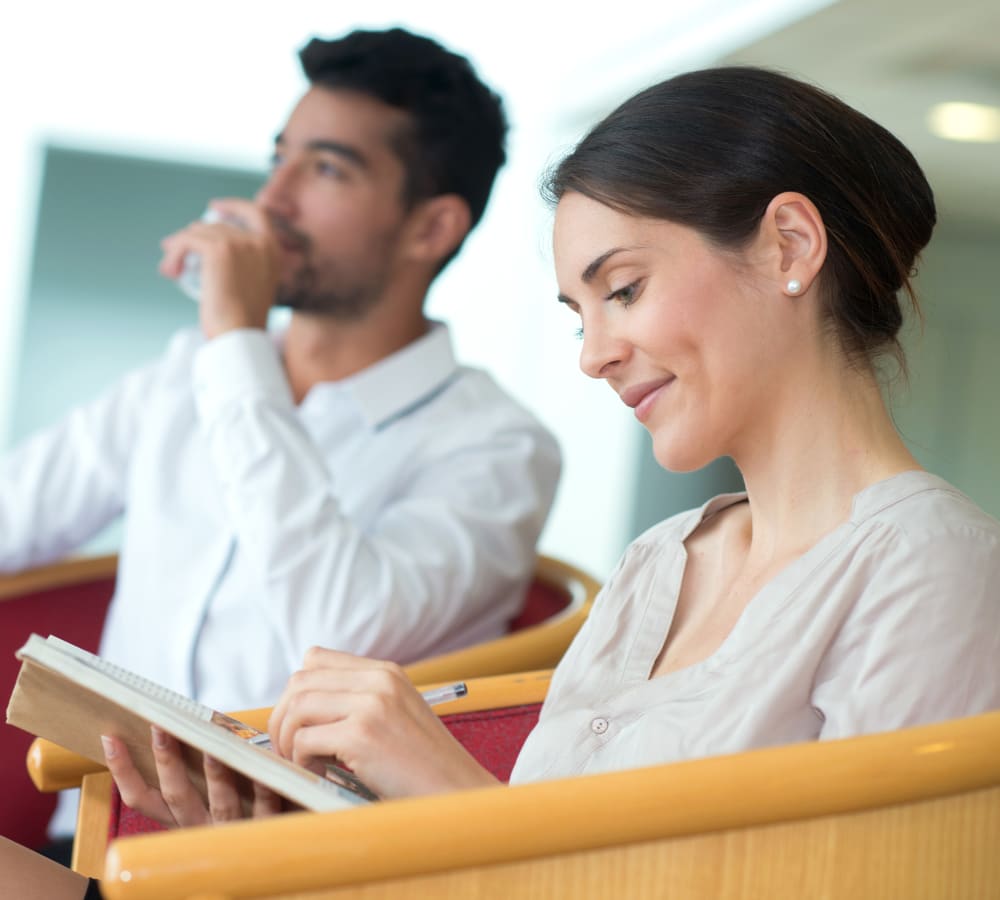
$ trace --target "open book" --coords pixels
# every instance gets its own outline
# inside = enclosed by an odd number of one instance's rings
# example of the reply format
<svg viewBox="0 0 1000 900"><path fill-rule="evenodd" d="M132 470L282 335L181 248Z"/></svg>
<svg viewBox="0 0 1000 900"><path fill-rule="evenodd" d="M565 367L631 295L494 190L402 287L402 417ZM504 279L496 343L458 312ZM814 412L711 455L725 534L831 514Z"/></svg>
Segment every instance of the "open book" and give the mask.
<svg viewBox="0 0 1000 900"><path fill-rule="evenodd" d="M205 798L202 752L211 756L248 779L240 788L246 807L252 795L251 778L305 809L324 811L349 807L376 799L374 794L349 772L331 763L324 777L279 756L271 748L267 735L248 725L113 664L56 637L32 635L16 655L23 662L7 710L7 723L60 745L98 763L104 764L100 735L114 735L124 741L137 768L151 786L158 783L150 742L151 723L185 743L184 757L193 783Z"/></svg>

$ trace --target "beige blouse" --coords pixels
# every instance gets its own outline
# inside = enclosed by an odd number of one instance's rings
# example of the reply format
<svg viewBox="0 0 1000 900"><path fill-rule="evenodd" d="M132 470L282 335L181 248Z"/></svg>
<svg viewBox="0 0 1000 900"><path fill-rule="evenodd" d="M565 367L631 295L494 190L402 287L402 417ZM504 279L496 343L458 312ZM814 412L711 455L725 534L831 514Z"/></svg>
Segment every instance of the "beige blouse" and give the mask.
<svg viewBox="0 0 1000 900"><path fill-rule="evenodd" d="M753 598L719 649L701 662L650 680L649 676L670 627L687 558L683 542L705 517L746 497L727 494L651 528L630 546L596 601L593 611L557 669L538 724L523 748L510 781L517 782L641 766L806 740L833 738L892 729L1000 708L1000 524L943 479L915 470L877 483L855 495L850 518L780 573Z"/></svg>

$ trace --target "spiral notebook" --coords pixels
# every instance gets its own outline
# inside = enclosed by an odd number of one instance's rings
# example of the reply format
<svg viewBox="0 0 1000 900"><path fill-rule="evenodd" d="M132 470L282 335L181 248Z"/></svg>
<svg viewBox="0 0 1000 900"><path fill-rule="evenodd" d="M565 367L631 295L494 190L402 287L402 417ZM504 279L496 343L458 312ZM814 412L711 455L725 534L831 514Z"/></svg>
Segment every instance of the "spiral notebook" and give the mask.
<svg viewBox="0 0 1000 900"><path fill-rule="evenodd" d="M32 635L15 656L23 662L7 709L7 723L64 747L102 765L104 761L100 735L115 735L124 741L134 762L149 784L158 784L150 743L150 724L157 726L186 745L184 752L189 774L198 791L205 796L202 754L210 755L247 779L240 789L248 809L253 795L250 780L260 782L298 806L318 812L351 807L376 799L374 794L348 771L332 763L327 766L325 777L279 756L271 748L267 735L251 726L105 660L57 637Z"/></svg>

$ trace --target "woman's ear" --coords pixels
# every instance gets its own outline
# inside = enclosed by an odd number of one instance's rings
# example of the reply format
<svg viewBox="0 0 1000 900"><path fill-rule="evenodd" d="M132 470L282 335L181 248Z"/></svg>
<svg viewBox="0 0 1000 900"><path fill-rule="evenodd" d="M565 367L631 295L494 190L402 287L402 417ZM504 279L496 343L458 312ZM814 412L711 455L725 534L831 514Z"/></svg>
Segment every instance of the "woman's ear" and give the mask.
<svg viewBox="0 0 1000 900"><path fill-rule="evenodd" d="M444 194L422 201L412 213L406 243L406 256L413 261L433 264L434 269L457 248L470 230L471 218L468 206L464 199L454 194Z"/></svg>
<svg viewBox="0 0 1000 900"><path fill-rule="evenodd" d="M791 296L802 296L813 286L826 258L827 248L827 232L821 215L811 200L799 192L783 192L770 201L761 223L761 236L776 252L769 257L774 261L772 275L780 284L783 292Z"/></svg>

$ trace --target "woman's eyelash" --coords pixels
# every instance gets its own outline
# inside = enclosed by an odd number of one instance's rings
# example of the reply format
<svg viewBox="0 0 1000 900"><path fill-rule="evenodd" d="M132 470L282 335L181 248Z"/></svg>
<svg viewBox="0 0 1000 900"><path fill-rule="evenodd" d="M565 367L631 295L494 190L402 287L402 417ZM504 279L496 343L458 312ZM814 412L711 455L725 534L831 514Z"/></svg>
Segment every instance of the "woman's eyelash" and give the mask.
<svg viewBox="0 0 1000 900"><path fill-rule="evenodd" d="M623 307L627 307L634 303L636 299L638 284L638 280L622 287L609 293L605 298L606 300L619 302Z"/></svg>
<svg viewBox="0 0 1000 900"><path fill-rule="evenodd" d="M640 285L640 280L635 281L620 288L612 291L605 295L605 301L613 301L618 302L624 309L630 306L637 300L637 296ZM582 340L584 336L584 331L581 326L574 331L574 337L578 340Z"/></svg>

